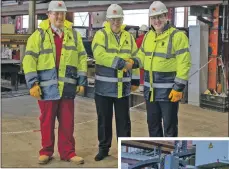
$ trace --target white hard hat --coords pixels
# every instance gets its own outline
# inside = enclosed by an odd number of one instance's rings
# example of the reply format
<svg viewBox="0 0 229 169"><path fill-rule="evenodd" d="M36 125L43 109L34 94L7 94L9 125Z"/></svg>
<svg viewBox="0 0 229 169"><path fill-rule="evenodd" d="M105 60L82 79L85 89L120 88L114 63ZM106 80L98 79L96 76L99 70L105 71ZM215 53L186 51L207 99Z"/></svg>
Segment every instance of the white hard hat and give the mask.
<svg viewBox="0 0 229 169"><path fill-rule="evenodd" d="M148 31L149 29L147 25L142 25L139 30L140 31Z"/></svg>
<svg viewBox="0 0 229 169"><path fill-rule="evenodd" d="M113 18L122 18L124 15L123 11L121 7L122 6L120 6L116 4L112 4L108 7L107 12L106 18L110 19Z"/></svg>
<svg viewBox="0 0 229 169"><path fill-rule="evenodd" d="M155 1L150 5L149 10L149 17L152 16L160 15L161 14L169 12L168 11L167 6L166 8L165 4L160 1Z"/></svg>
<svg viewBox="0 0 229 169"><path fill-rule="evenodd" d="M128 31L128 32L133 33L135 32L135 29L134 28L130 28Z"/></svg>
<svg viewBox="0 0 229 169"><path fill-rule="evenodd" d="M103 28L107 22L108 21L104 21L102 25Z"/></svg>
<svg viewBox="0 0 229 169"><path fill-rule="evenodd" d="M66 6L64 2L65 1L51 1L49 4L48 11L61 11L66 12L67 10Z"/></svg>

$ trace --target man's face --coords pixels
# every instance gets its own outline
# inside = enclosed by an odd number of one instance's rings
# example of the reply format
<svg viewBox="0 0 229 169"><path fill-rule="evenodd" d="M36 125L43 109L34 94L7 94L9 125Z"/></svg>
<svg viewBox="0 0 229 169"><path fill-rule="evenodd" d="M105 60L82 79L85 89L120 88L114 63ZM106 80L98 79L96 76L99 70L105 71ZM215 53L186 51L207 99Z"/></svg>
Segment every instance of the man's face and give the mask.
<svg viewBox="0 0 229 169"><path fill-rule="evenodd" d="M66 17L66 12L49 12L48 16L51 23L52 24L56 27L58 28L62 28L64 26L64 22Z"/></svg>
<svg viewBox="0 0 229 169"><path fill-rule="evenodd" d="M113 19L109 19L108 22L110 23L111 29L113 32L118 33L121 29L122 24L123 22L123 18L111 18Z"/></svg>
<svg viewBox="0 0 229 169"><path fill-rule="evenodd" d="M161 32L166 24L168 20L168 18L166 14L160 14L162 15L151 16L150 19L151 24L157 32Z"/></svg>

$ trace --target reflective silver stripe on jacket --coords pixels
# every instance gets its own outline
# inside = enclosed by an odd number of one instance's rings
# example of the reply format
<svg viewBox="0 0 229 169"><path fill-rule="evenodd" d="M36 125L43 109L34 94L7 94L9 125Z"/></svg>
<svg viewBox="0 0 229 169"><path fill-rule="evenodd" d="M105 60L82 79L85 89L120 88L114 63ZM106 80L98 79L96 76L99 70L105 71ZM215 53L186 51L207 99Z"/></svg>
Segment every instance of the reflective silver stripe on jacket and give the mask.
<svg viewBox="0 0 229 169"><path fill-rule="evenodd" d="M144 51L143 47L142 49L141 49L144 54L145 52L145 56L155 56L162 57L167 59L171 58L175 58L177 54L178 55L186 52L189 52L189 49L187 48L176 51L176 53L174 54L172 54L172 49L173 45L172 44L172 40L174 36L177 32L180 32L180 30L174 30L171 34L169 38L169 41L167 49L167 53L154 52L152 53L153 52L148 52Z"/></svg>
<svg viewBox="0 0 229 169"><path fill-rule="evenodd" d="M133 75L133 73L131 78L135 80L139 80L140 78L140 76L138 75Z"/></svg>
<svg viewBox="0 0 229 169"><path fill-rule="evenodd" d="M48 54L53 53L53 50L51 49L44 49L44 46L45 34L44 30L40 28L36 29L40 32L41 38L40 52L39 55L42 54Z"/></svg>
<svg viewBox="0 0 229 169"><path fill-rule="evenodd" d="M39 54L32 51L27 51L26 50L25 55L30 55L36 58L38 58Z"/></svg>
<svg viewBox="0 0 229 169"><path fill-rule="evenodd" d="M87 55L86 51L81 51L83 52L79 52L78 55L79 56Z"/></svg>
<svg viewBox="0 0 229 169"><path fill-rule="evenodd" d="M76 51L76 49L77 51L76 46L69 46L63 45L63 48L66 50L72 50Z"/></svg>
<svg viewBox="0 0 229 169"><path fill-rule="evenodd" d="M136 51L132 53L132 56L134 56L138 53L138 49L136 49Z"/></svg>
<svg viewBox="0 0 229 169"><path fill-rule="evenodd" d="M33 78L37 77L37 72L30 72L25 74L25 79L28 80L29 80Z"/></svg>
<svg viewBox="0 0 229 169"><path fill-rule="evenodd" d="M56 80L50 80L46 81L40 82L40 86L43 87L52 85L57 84L58 84L58 81ZM59 77L59 79L60 81L72 84L76 84L76 80L71 78L61 77Z"/></svg>
<svg viewBox="0 0 229 169"><path fill-rule="evenodd" d="M142 69L143 65L141 61L140 58L136 57L135 59L138 61L140 69L141 67Z"/></svg>
<svg viewBox="0 0 229 169"><path fill-rule="evenodd" d="M87 72L84 72L81 71L77 72L78 76L87 76Z"/></svg>
<svg viewBox="0 0 229 169"><path fill-rule="evenodd" d="M72 30L73 36L75 42L75 46L77 50L77 31L73 28Z"/></svg>
<svg viewBox="0 0 229 169"><path fill-rule="evenodd" d="M43 51L44 50L44 46L43 43L45 39L45 31L44 33L43 29L39 28L37 29L40 33L41 37L41 41L40 50Z"/></svg>
<svg viewBox="0 0 229 169"><path fill-rule="evenodd" d="M110 48L105 51L108 53L126 53L130 54L131 51L128 49L122 49L119 51L116 49L114 49ZM96 45L96 47L97 47L97 46Z"/></svg>
<svg viewBox="0 0 229 169"><path fill-rule="evenodd" d="M100 81L109 82L130 82L131 80L131 78L129 77L119 78L107 77L95 75L95 79Z"/></svg>
<svg viewBox="0 0 229 169"><path fill-rule="evenodd" d="M118 57L115 57L111 66L111 67L115 69L118 63L119 59Z"/></svg>
<svg viewBox="0 0 229 169"><path fill-rule="evenodd" d="M154 83L152 84L152 88L173 88L174 83ZM151 87L150 83L148 82L144 82L144 86L149 87Z"/></svg>
<svg viewBox="0 0 229 169"><path fill-rule="evenodd" d="M48 54L53 53L53 50L51 49L44 49L40 51L40 54Z"/></svg>
<svg viewBox="0 0 229 169"><path fill-rule="evenodd" d="M120 51L117 49L112 48L108 48L108 37L107 33L103 28L101 31L104 35L105 39L103 40L105 40L105 44L104 45L106 46L104 46L106 50L107 53L126 53L130 54L131 52L131 50L127 49L121 49ZM95 44L94 48L93 46L93 52L94 50L94 49L100 44Z"/></svg>
<svg viewBox="0 0 229 169"><path fill-rule="evenodd" d="M105 38L105 49L108 49L108 36L105 30L103 29L100 31L104 34Z"/></svg>
<svg viewBox="0 0 229 169"><path fill-rule="evenodd" d="M174 81L182 84L186 85L188 81L186 80L181 79L176 77Z"/></svg>
<svg viewBox="0 0 229 169"><path fill-rule="evenodd" d="M171 55L172 53L172 40L174 35L178 32L180 32L180 30L176 30L172 32L169 38L169 41L167 49L167 54Z"/></svg>
<svg viewBox="0 0 229 169"><path fill-rule="evenodd" d="M183 48L185 49L181 49L175 52L175 55L179 55L185 53L185 52L189 52L189 48Z"/></svg>
<svg viewBox="0 0 229 169"><path fill-rule="evenodd" d="M175 54L168 54L156 52L155 53L154 51L153 56L156 56L166 58L175 58Z"/></svg>
<svg viewBox="0 0 229 169"><path fill-rule="evenodd" d="M59 77L59 80L63 82L72 84L76 84L78 82L74 79L65 77Z"/></svg>
<svg viewBox="0 0 229 169"><path fill-rule="evenodd" d="M58 81L56 80L47 80L49 81L40 82L40 86L43 87L52 85L57 84L58 84Z"/></svg>
<svg viewBox="0 0 229 169"><path fill-rule="evenodd" d="M98 47L96 46L100 46L104 48L106 47L102 45L101 45L97 43L96 43L93 48L92 50L94 53L94 50Z"/></svg>

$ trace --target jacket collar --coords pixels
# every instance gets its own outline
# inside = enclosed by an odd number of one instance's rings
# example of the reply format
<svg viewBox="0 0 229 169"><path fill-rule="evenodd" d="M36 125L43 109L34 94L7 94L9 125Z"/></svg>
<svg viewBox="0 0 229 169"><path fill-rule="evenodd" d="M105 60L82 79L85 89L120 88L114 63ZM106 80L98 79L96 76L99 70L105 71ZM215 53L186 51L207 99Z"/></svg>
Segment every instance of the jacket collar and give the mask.
<svg viewBox="0 0 229 169"><path fill-rule="evenodd" d="M48 30L50 27L50 23L49 19L45 19L47 20L42 21L39 25L41 29L46 30ZM73 23L66 20L64 22L64 28L66 28L71 29L73 24Z"/></svg>
<svg viewBox="0 0 229 169"><path fill-rule="evenodd" d="M168 30L169 28L173 27L168 21L167 23L164 27L161 33L161 34ZM151 24L151 27L152 31L156 33L156 32L153 26Z"/></svg>
<svg viewBox="0 0 229 169"><path fill-rule="evenodd" d="M54 32L56 32L60 30L62 33L64 31L63 28L60 29L56 27L52 24L50 24L51 27Z"/></svg>
<svg viewBox="0 0 229 169"><path fill-rule="evenodd" d="M112 32L110 25L110 23L106 21L104 24L104 29L108 32ZM126 25L123 24L121 27L121 28L120 32L124 32L125 30Z"/></svg>

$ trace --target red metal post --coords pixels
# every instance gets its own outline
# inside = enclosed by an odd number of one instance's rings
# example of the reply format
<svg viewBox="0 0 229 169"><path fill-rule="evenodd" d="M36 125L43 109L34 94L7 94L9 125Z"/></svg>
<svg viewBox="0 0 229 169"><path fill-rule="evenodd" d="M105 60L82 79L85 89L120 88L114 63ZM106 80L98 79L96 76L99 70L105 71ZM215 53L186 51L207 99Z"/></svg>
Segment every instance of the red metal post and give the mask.
<svg viewBox="0 0 229 169"><path fill-rule="evenodd" d="M218 51L218 47L219 27L219 6L217 6L214 12L213 17L214 17L213 21L213 25L210 29L209 40L209 46L211 49L212 53L209 57L209 60L213 60L209 63L208 68L208 88L216 90L217 82L217 61Z"/></svg>

